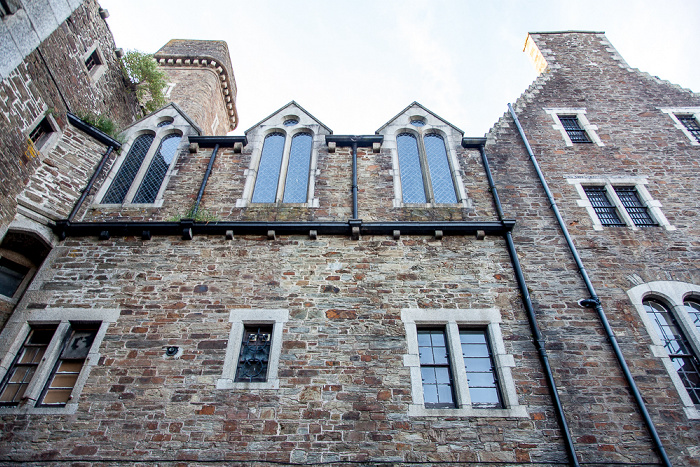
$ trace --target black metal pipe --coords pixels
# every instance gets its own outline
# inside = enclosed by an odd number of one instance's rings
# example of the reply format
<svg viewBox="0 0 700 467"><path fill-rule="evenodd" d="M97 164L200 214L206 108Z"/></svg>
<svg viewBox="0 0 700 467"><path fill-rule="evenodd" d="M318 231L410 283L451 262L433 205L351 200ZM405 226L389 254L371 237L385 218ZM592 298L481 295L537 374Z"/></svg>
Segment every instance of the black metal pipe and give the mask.
<svg viewBox="0 0 700 467"><path fill-rule="evenodd" d="M358 197L357 174L357 143L355 140L352 144L352 219L358 219Z"/></svg>
<svg viewBox="0 0 700 467"><path fill-rule="evenodd" d="M512 231L506 231L505 236L508 251L514 270L519 289L538 354L545 373L545 377L552 399L556 415L560 425L570 465L577 467L579 466L574 444L565 415L553 374L548 358L543 337L538 325L534 309L512 237ZM471 139L465 138L462 143L463 147L479 147L482 161L499 220L504 221L504 214L498 193L492 176L490 167L484 146L487 138Z"/></svg>
<svg viewBox="0 0 700 467"><path fill-rule="evenodd" d="M199 190L194 207L192 213L192 218L196 219L197 214L202 197L214 164L219 149L219 145L220 144L216 143L210 157L209 162L202 181Z"/></svg>
<svg viewBox="0 0 700 467"><path fill-rule="evenodd" d="M602 324L607 337L625 377L663 464L667 467L672 467L671 463L662 444L653 422L618 344L616 338L602 307L598 296L572 240L554 199L516 114L513 108L509 102L508 108L528 153L530 159L549 201L551 207L584 282L592 300L596 303L595 309Z"/></svg>

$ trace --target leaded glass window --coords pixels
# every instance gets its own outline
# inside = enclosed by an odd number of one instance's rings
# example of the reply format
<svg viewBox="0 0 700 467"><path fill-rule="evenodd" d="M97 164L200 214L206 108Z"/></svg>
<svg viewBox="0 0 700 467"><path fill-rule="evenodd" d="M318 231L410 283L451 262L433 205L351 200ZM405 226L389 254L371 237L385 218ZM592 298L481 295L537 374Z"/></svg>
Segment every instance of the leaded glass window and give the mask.
<svg viewBox="0 0 700 467"><path fill-rule="evenodd" d="M460 329L460 341L464 363L468 380L468 386L472 407L477 408L499 408L503 407L496 371L487 336L485 329Z"/></svg>
<svg viewBox="0 0 700 467"><path fill-rule="evenodd" d="M397 136L397 145L402 194L404 203L427 203L426 197L417 139L415 136L409 133L402 133Z"/></svg>
<svg viewBox="0 0 700 467"><path fill-rule="evenodd" d="M578 119L576 115L570 115L566 116L559 116L561 123L570 139L574 143L590 143L591 141L587 134L585 130L581 128Z"/></svg>
<svg viewBox="0 0 700 467"><path fill-rule="evenodd" d="M133 200L133 203L154 203L166 174L175 156L182 137L178 134L170 134L162 139L158 150L151 161L150 165Z"/></svg>
<svg viewBox="0 0 700 467"><path fill-rule="evenodd" d="M20 403L30 382L43 358L47 348L56 330L57 325L45 327L32 327L25 341L6 374L0 387L0 405L16 406Z"/></svg>
<svg viewBox="0 0 700 467"><path fill-rule="evenodd" d="M697 121L693 115L675 115L678 119L693 136L700 143L700 126Z"/></svg>
<svg viewBox="0 0 700 467"><path fill-rule="evenodd" d="M635 186L624 186L622 187L614 187L615 191L626 210L632 219L635 225L644 227L645 226L656 226L657 224L649 215L647 207L643 205L639 199Z"/></svg>
<svg viewBox="0 0 700 467"><path fill-rule="evenodd" d="M239 382L265 382L267 379L267 374L270 355L273 325L245 325L243 338L237 365L236 374L234 381Z"/></svg>
<svg viewBox="0 0 700 467"><path fill-rule="evenodd" d="M605 186L584 186L583 188L588 198L602 225L607 226L623 226L626 224L620 220L615 207L610 201L607 196Z"/></svg>
<svg viewBox="0 0 700 467"><path fill-rule="evenodd" d="M72 330L69 337L64 343L56 363L39 400L38 406L64 406L70 399L71 394L86 360L99 328L99 324L77 327Z"/></svg>
<svg viewBox="0 0 700 467"><path fill-rule="evenodd" d="M285 143L285 135L281 133L276 132L270 134L265 138L259 165L252 198L252 202L257 203L275 203Z"/></svg>
<svg viewBox="0 0 700 467"><path fill-rule="evenodd" d="M684 306L699 333L700 331L700 302L696 300L691 299L684 301Z"/></svg>
<svg viewBox="0 0 700 467"><path fill-rule="evenodd" d="M440 135L434 134L427 134L423 139L433 192L434 203L457 203L457 199L453 180L450 168L444 140Z"/></svg>
<svg viewBox="0 0 700 467"><path fill-rule="evenodd" d="M424 402L425 408L452 408L456 407L454 395L449 353L444 329L418 329L417 333Z"/></svg>
<svg viewBox="0 0 700 467"><path fill-rule="evenodd" d="M306 202L312 149L312 143L313 139L311 135L307 133L298 133L292 139L284 193L283 203L302 203Z"/></svg>
<svg viewBox="0 0 700 467"><path fill-rule="evenodd" d="M668 354L674 367L694 404L700 404L700 362L694 352L687 338L678 324L675 317L664 303L651 299L642 301L644 308L657 334Z"/></svg>
<svg viewBox="0 0 700 467"><path fill-rule="evenodd" d="M102 203L109 204L122 204L143 162L156 135L150 134L145 134L138 137L133 143L125 159L107 192L103 198Z"/></svg>

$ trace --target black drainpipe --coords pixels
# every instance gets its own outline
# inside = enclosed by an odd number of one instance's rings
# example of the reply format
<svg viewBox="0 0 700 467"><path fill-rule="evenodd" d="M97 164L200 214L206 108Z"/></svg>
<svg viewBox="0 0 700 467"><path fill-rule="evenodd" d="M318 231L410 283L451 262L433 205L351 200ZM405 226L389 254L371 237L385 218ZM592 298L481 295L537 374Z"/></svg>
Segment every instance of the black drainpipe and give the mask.
<svg viewBox="0 0 700 467"><path fill-rule="evenodd" d="M357 173L357 148L358 146L357 141L353 141L352 144L352 207L352 219L355 220L359 219L358 214L358 196Z"/></svg>
<svg viewBox="0 0 700 467"><path fill-rule="evenodd" d="M553 401L554 407L561 429L568 457L571 465L577 467L579 466L574 444L569 429L548 358L545 346L545 341L538 326L535 313L512 237L512 233L509 229L504 235L511 260L533 337L535 346L538 352L545 374L547 384ZM466 148L475 148L479 149L499 220L504 222L505 218L499 196L492 175L484 147L487 138L462 138L462 146Z"/></svg>
<svg viewBox="0 0 700 467"><path fill-rule="evenodd" d="M72 222L92 188L95 182L102 171L113 150L121 148L121 144L101 131L89 125L81 120L76 116L68 112L67 117L68 121L75 127L86 133L100 142L108 146L107 149L85 188L82 191L81 195L76 203L68 217L68 222Z"/></svg>
<svg viewBox="0 0 700 467"><path fill-rule="evenodd" d="M667 467L673 467L667 455L652 421L642 397L638 389L605 314L600 301L585 269L581 259L564 223L552 194L521 126L518 118L513 108L509 102L508 109L513 119L543 188L560 227L583 280L590 295L589 299L582 300L581 304L589 308L595 308L616 357L621 367L628 384L663 464Z"/></svg>
<svg viewBox="0 0 700 467"><path fill-rule="evenodd" d="M215 144L205 173L202 181L200 187L196 200L192 213L192 219L196 219L200 203L212 169L214 163L219 149L219 144Z"/></svg>

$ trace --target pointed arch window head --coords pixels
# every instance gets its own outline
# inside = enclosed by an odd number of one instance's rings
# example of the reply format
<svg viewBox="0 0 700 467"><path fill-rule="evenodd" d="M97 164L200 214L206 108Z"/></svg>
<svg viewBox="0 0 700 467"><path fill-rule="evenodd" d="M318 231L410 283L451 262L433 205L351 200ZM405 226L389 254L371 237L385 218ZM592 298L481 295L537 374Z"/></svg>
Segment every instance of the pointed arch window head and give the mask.
<svg viewBox="0 0 700 467"><path fill-rule="evenodd" d="M276 201L277 187L279 181L282 159L284 151L285 139L285 134L275 132L267 135L264 141L262 153L258 169L252 200L255 203L272 203Z"/></svg>
<svg viewBox="0 0 700 467"><path fill-rule="evenodd" d="M153 158L149 167L133 200L134 203L154 203L169 167L174 159L181 140L181 136L177 134L170 134L162 139L158 150Z"/></svg>
<svg viewBox="0 0 700 467"><path fill-rule="evenodd" d="M298 133L292 139L285 185L283 202L288 203L303 203L307 201L309 172L311 160L313 137L307 133Z"/></svg>
<svg viewBox="0 0 700 467"><path fill-rule="evenodd" d="M453 175L453 168L451 167L443 137L435 133L430 133L422 137L421 140L411 133L402 133L397 136L397 145L402 197L404 203L434 203L453 204L458 202Z"/></svg>

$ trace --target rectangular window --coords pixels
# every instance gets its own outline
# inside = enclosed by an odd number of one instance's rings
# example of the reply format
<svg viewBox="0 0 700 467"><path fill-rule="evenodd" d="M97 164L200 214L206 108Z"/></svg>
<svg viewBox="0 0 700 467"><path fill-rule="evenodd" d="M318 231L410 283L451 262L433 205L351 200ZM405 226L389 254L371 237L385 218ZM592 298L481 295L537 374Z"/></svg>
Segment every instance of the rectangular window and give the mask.
<svg viewBox="0 0 700 467"><path fill-rule="evenodd" d="M486 329L460 329L460 341L464 363L467 375L469 390L472 406L476 408L503 408L503 404L492 354L488 340Z"/></svg>
<svg viewBox="0 0 700 467"><path fill-rule="evenodd" d="M96 48L85 60L85 64L89 72L92 72L93 68L97 66L102 64L97 50Z"/></svg>
<svg viewBox="0 0 700 467"><path fill-rule="evenodd" d="M580 126L577 115L560 115L559 118L560 121L570 139L574 143L592 143L586 131Z"/></svg>
<svg viewBox="0 0 700 467"><path fill-rule="evenodd" d="M54 131L47 117L44 117L29 134L29 138L34 144L38 146L42 142Z"/></svg>
<svg viewBox="0 0 700 467"><path fill-rule="evenodd" d="M0 294L10 298L13 297L29 272L31 268L17 263L5 257L0 257Z"/></svg>
<svg viewBox="0 0 700 467"><path fill-rule="evenodd" d="M48 346L52 339L57 328L57 324L49 327L32 327L25 341L6 374L0 387L0 405L7 406L17 406L21 401L25 394L26 390L43 358Z"/></svg>
<svg viewBox="0 0 700 467"><path fill-rule="evenodd" d="M693 115L676 115L677 118L681 123L696 140L700 143L700 126L697 121Z"/></svg>
<svg viewBox="0 0 700 467"><path fill-rule="evenodd" d="M621 186L619 187L614 187L614 189L619 198L635 225L644 227L649 226L656 226L657 224L651 217L648 212L647 207L642 204L639 198L635 186Z"/></svg>
<svg viewBox="0 0 700 467"><path fill-rule="evenodd" d="M452 373L450 366L450 357L444 329L418 329L417 334L421 373L423 388L424 402L425 408L452 408L456 407L453 389Z"/></svg>
<svg viewBox="0 0 700 467"><path fill-rule="evenodd" d="M583 188L590 202L602 225L607 226L625 226L626 224L620 220L615 207L610 201L607 196L605 186L584 186Z"/></svg>
<svg viewBox="0 0 700 467"><path fill-rule="evenodd" d="M99 329L99 324L77 324L73 328L64 342L59 356L50 375L39 400L38 406L65 406L69 400L96 336Z"/></svg>
<svg viewBox="0 0 700 467"><path fill-rule="evenodd" d="M263 382L267 381L267 375L272 339L273 325L245 325L243 337L236 370L235 382Z"/></svg>

